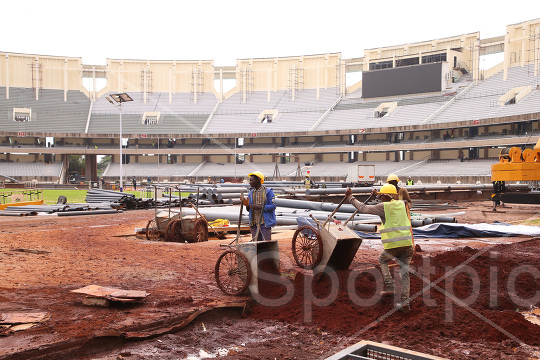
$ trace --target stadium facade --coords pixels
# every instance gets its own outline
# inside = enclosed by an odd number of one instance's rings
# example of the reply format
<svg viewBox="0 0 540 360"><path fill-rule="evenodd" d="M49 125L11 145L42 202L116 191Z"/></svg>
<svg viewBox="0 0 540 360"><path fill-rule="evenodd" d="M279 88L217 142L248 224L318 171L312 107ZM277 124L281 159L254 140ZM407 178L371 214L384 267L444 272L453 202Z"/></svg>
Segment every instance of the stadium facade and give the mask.
<svg viewBox="0 0 540 360"><path fill-rule="evenodd" d="M482 39L479 32L408 44L364 50L363 56L344 60L339 53L256 59L238 59L235 66L216 67L212 60L174 61L108 59L105 66L86 65L78 58L0 52L0 174L24 181L32 180L65 183L69 174L68 155L84 155L86 159L86 179L97 181L97 156L112 155L113 161L103 175L108 181L120 176L120 112L106 100L110 94L127 93L135 100L122 105L123 175L127 177L162 179L174 181L243 176L256 167L271 176L288 179L310 171L314 179L344 180L349 163L375 164L378 178L392 172L412 176L425 182L446 181L489 181L490 166L498 156L501 147L531 147L538 141L540 113L540 19L505 26L505 35ZM503 54L503 61L492 68L481 70L482 57L498 53ZM361 80L350 85L347 80L352 73L362 73ZM224 92L224 83L235 83L231 90ZM89 91L83 84L87 82L94 84ZM97 92L96 83L107 84Z"/></svg>

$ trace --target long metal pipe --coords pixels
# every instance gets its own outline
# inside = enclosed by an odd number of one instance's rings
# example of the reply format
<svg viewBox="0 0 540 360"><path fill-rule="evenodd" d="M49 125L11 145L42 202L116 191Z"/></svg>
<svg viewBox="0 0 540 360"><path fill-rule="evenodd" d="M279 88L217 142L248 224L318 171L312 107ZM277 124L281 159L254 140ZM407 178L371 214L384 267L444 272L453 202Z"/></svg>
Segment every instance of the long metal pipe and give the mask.
<svg viewBox="0 0 540 360"><path fill-rule="evenodd" d="M247 186L245 187L229 187L221 188L223 187L212 188L212 193L216 194L233 193L241 193L242 191L246 192L248 188Z"/></svg>
<svg viewBox="0 0 540 360"><path fill-rule="evenodd" d="M55 213L59 216L77 216L90 215L105 214L120 213L124 211L122 210L116 210L113 209L109 210L99 210L79 211L71 211L61 212Z"/></svg>
<svg viewBox="0 0 540 360"><path fill-rule="evenodd" d="M236 199L234 198L240 199L241 195L241 193L217 193L219 194L214 194L212 195L216 195L217 199L223 200L228 199Z"/></svg>
<svg viewBox="0 0 540 360"><path fill-rule="evenodd" d="M438 185L412 185L402 186L410 192L442 191L474 190L492 190L493 186L492 184L444 184ZM328 188L326 189L305 189L305 195L329 195L344 194L347 188ZM371 192L373 188L380 189L380 186L375 186L373 187L356 187L350 188L353 190L353 194L358 193L358 194ZM509 184L505 186L510 190L527 189L529 185L525 184Z"/></svg>

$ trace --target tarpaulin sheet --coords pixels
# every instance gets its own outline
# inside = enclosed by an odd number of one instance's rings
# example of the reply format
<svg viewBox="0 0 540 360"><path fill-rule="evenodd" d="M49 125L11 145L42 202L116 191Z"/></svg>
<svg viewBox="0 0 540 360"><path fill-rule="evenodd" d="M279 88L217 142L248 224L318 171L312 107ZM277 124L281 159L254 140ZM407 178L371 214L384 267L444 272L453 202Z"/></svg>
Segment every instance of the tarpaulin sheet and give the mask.
<svg viewBox="0 0 540 360"><path fill-rule="evenodd" d="M540 236L540 227L536 226L520 225L511 225L503 223L496 223L488 224L484 223L478 224L439 223L422 226L413 229L414 238L459 238L482 237L510 237L523 235L526 236ZM355 231L361 237L365 239L380 239L380 233L367 233ZM313 220L300 217L297 220L299 226L306 225L316 226Z"/></svg>
<svg viewBox="0 0 540 360"><path fill-rule="evenodd" d="M414 228L413 231L414 236L418 238L457 238L480 237L508 237L524 235L529 236L540 236L540 227L524 225L512 225L501 223L485 224L487 223L475 224L441 223L436 223L434 224L426 225L422 227Z"/></svg>

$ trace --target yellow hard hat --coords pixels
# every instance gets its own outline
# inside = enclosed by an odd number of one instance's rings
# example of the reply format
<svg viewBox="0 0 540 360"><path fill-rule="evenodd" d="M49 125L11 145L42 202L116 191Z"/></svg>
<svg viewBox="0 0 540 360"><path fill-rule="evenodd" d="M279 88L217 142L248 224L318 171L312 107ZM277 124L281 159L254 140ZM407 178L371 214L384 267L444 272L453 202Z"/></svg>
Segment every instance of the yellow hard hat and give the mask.
<svg viewBox="0 0 540 360"><path fill-rule="evenodd" d="M254 172L249 174L249 176L257 176L260 180L262 185L264 182L264 176L261 171L256 171Z"/></svg>
<svg viewBox="0 0 540 360"><path fill-rule="evenodd" d="M307 173L306 177L310 177L309 173L308 175Z"/></svg>
<svg viewBox="0 0 540 360"><path fill-rule="evenodd" d="M395 186L391 184L384 184L379 191L380 194L387 194L393 195L397 194L397 191Z"/></svg>
<svg viewBox="0 0 540 360"><path fill-rule="evenodd" d="M393 174L390 174L387 179L386 182L388 182L394 180L398 182L400 181L397 175Z"/></svg>

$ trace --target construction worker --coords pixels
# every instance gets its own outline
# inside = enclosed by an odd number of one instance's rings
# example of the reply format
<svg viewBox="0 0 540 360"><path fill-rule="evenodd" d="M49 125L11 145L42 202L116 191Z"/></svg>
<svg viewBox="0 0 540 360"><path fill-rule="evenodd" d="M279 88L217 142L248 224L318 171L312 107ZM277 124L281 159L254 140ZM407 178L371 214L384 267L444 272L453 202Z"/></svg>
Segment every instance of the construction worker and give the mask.
<svg viewBox="0 0 540 360"><path fill-rule="evenodd" d="M382 226L380 232L384 249L379 258L379 262L384 280L385 284L385 290L381 292L382 296L394 295L395 291L394 281L391 275L388 264L392 259L396 259L400 267L401 289L401 301L397 305L397 309L406 314L410 312L410 290L409 265L414 254L414 250L411 224L408 209L404 202L399 200L394 200L398 193L394 185L390 184L385 184L380 189L377 196L382 202L375 205L366 205L360 202L353 197L351 188L347 188L345 195L349 202L362 213L378 215L381 219ZM377 194L375 188L372 193Z"/></svg>
<svg viewBox="0 0 540 360"><path fill-rule="evenodd" d="M411 176L409 176L406 182L406 185L414 185L414 181L412 180Z"/></svg>
<svg viewBox="0 0 540 360"><path fill-rule="evenodd" d="M397 191L397 199L399 200L403 200L407 206L410 211L412 204L408 191L404 188L400 188L398 185L399 180L398 176L394 174L390 174L387 179L387 183L394 185Z"/></svg>
<svg viewBox="0 0 540 360"><path fill-rule="evenodd" d="M315 184L312 179L311 179L309 174L307 174L304 181L305 189L311 189Z"/></svg>
<svg viewBox="0 0 540 360"><path fill-rule="evenodd" d="M249 213L250 228L252 236L252 241L267 241L271 240L271 228L276 225L276 218L275 211L276 207L273 189L263 186L265 177L260 171L256 171L249 174L250 178L250 184L251 188L248 195L248 199L243 199L245 205Z"/></svg>

